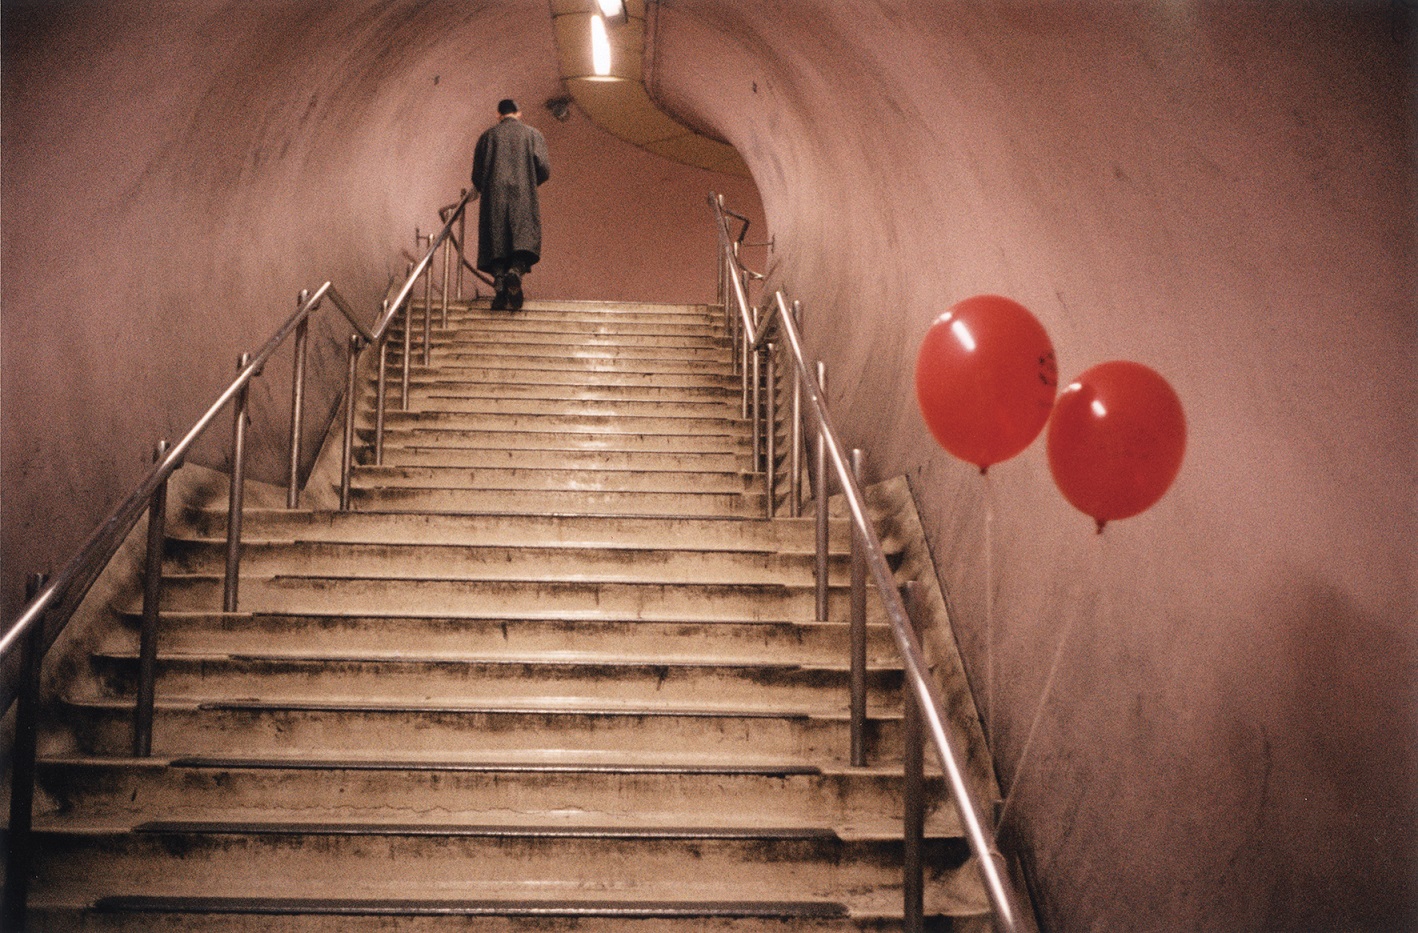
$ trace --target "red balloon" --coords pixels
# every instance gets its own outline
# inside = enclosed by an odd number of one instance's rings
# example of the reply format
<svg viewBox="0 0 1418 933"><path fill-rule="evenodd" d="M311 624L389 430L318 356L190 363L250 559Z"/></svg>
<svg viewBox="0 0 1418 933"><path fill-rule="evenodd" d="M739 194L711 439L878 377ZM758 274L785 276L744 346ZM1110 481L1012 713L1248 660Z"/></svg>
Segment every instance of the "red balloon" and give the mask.
<svg viewBox="0 0 1418 933"><path fill-rule="evenodd" d="M1112 361L1088 369L1060 392L1047 436L1049 464L1057 486L1071 504L1097 521L1099 533L1106 522L1139 514L1157 502L1169 488L1180 470L1186 443L1186 421L1180 400L1168 382L1152 369L1134 362Z"/></svg>
<svg viewBox="0 0 1418 933"><path fill-rule="evenodd" d="M1052 344L1042 325L1025 307L1005 297L982 294L960 301L933 323L922 341L916 365L916 392L922 415L935 438L950 454L980 467L982 471L1021 452L1037 437L1050 415L1057 387L1057 368Z"/></svg>

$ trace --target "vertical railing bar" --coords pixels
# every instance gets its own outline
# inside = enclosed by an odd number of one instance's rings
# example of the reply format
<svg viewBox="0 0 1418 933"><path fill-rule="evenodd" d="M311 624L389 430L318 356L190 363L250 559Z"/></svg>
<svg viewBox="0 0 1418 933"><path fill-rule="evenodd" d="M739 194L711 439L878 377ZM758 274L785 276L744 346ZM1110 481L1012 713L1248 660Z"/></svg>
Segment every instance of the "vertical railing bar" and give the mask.
<svg viewBox="0 0 1418 933"><path fill-rule="evenodd" d="M459 256L457 266L457 300L462 301L464 297L464 266L466 258L464 246L466 239L467 200L468 189L462 188L459 202L463 205L459 215L459 225L458 248Z"/></svg>
<svg viewBox="0 0 1418 933"><path fill-rule="evenodd" d="M824 425L818 425L814 463L814 492L816 503L816 621L824 622L828 620L828 565L829 533L827 449L827 439ZM817 374L819 390L825 395L827 369L825 361L817 361Z"/></svg>
<svg viewBox="0 0 1418 933"><path fill-rule="evenodd" d="M750 413L750 394L749 390L750 370L749 360L750 350L750 338L746 324L736 316L740 333L739 338L740 372L743 391L743 415L746 419Z"/></svg>
<svg viewBox="0 0 1418 933"><path fill-rule="evenodd" d="M388 340L387 334L380 339L379 348L378 370L376 386L374 461L376 466L383 466L387 382L386 376L387 366Z"/></svg>
<svg viewBox="0 0 1418 933"><path fill-rule="evenodd" d="M410 367L412 322L412 302L407 300L404 306L402 375L401 388L401 410L407 411L409 407ZM410 263L407 270L411 274L414 266Z"/></svg>
<svg viewBox="0 0 1418 933"><path fill-rule="evenodd" d="M304 416L306 369L307 369L309 318L308 313L298 325L295 336L293 373L289 469L287 499L287 509L298 508L300 495L299 476ZM302 290L298 299L298 305L303 305L308 298L309 290Z"/></svg>
<svg viewBox="0 0 1418 933"><path fill-rule="evenodd" d="M240 570L242 519L244 494L247 412L249 397L249 381L239 391L235 399L231 474L227 523L226 560L223 601L223 611L228 613L237 612ZM238 362L238 371L243 370L251 363L250 353L243 353Z"/></svg>
<svg viewBox="0 0 1418 933"><path fill-rule="evenodd" d="M753 467L755 472L762 470L763 434L762 424L763 416L761 381L763 348L757 348L753 351L752 365L751 409L753 418Z"/></svg>
<svg viewBox="0 0 1418 933"><path fill-rule="evenodd" d="M430 364L431 340L431 322L433 275L433 258L431 257L424 270L424 301L422 351L422 364L426 369ZM430 234L425 239L430 250L432 249L434 236Z"/></svg>
<svg viewBox="0 0 1418 933"><path fill-rule="evenodd" d="M906 933L922 933L924 926L924 831L925 817L924 758L924 732L921 712L917 699L908 687L903 692L903 928ZM917 582L909 581L901 587L907 618L914 629L917 610Z"/></svg>
<svg viewBox="0 0 1418 933"><path fill-rule="evenodd" d="M766 518L771 519L775 518L776 504L776 438L777 430L776 355L777 347L772 341L766 345L765 363L766 367L765 381L766 385L765 418L766 444L765 470Z"/></svg>
<svg viewBox="0 0 1418 933"><path fill-rule="evenodd" d="M446 331L448 324L450 275L451 271L450 266L452 251L452 243L451 238L445 238L443 252L443 283L441 309L441 328Z"/></svg>
<svg viewBox="0 0 1418 933"><path fill-rule="evenodd" d="M342 456L342 470L340 496L340 511L349 511L351 502L351 480L355 423L355 391L358 357L363 347L363 339L358 333L350 336L345 401L346 416Z"/></svg>
<svg viewBox="0 0 1418 933"><path fill-rule="evenodd" d="M851 764L855 767L866 767L866 755L866 589L867 568L865 554L866 544L861 533L853 523L851 539L850 582L850 712ZM862 480L863 466L863 451L855 447L850 453L852 472L860 486Z"/></svg>
<svg viewBox="0 0 1418 933"><path fill-rule="evenodd" d="M796 518L800 516L802 508L802 462L804 441L802 426L802 385L790 360L789 371L792 375L792 416L790 447L790 491L789 496L790 516ZM793 310L797 325L801 328L801 305L795 300Z"/></svg>
<svg viewBox="0 0 1418 933"><path fill-rule="evenodd" d="M168 481L164 479L154 490L149 505L146 546L137 692L133 731L132 754L138 758L150 756L155 698L155 678L163 580L163 562ZM155 449L154 462L160 462L170 448L168 441L161 439Z"/></svg>
<svg viewBox="0 0 1418 933"><path fill-rule="evenodd" d="M42 614L35 618L22 637L20 661L20 685L16 705L15 731L11 767L10 817L6 837L7 851L3 905L0 909L0 921L6 931L19 931L25 927L29 881L32 862L32 837L33 803L36 763L40 677L46 616ZM27 579L26 603L30 603L47 583L47 575L34 573Z"/></svg>

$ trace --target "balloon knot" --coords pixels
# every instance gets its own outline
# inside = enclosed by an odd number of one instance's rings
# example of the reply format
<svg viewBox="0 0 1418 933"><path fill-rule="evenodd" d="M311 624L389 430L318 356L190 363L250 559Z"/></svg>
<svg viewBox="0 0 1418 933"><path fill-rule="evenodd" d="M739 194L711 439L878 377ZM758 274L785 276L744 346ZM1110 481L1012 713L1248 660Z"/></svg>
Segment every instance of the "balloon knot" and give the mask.
<svg viewBox="0 0 1418 933"><path fill-rule="evenodd" d="M1097 527L1095 533L1100 535L1104 532L1104 528L1106 524L1106 520L1099 519L1095 519Z"/></svg>

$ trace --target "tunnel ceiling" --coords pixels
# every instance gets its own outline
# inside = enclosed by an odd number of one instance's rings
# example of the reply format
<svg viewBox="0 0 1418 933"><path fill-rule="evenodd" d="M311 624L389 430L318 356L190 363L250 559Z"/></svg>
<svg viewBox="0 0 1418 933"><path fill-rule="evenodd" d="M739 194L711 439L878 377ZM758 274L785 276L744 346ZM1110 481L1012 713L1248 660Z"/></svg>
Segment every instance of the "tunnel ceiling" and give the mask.
<svg viewBox="0 0 1418 933"><path fill-rule="evenodd" d="M593 122L617 137L662 157L696 167L748 178L748 167L733 147L687 127L659 110L646 91L643 74L647 13L653 14L653 0L627 0L623 22L609 21L608 32L612 50L610 75L597 76L593 66L590 39L590 22L596 8L595 0L550 0L560 75L568 94Z"/></svg>

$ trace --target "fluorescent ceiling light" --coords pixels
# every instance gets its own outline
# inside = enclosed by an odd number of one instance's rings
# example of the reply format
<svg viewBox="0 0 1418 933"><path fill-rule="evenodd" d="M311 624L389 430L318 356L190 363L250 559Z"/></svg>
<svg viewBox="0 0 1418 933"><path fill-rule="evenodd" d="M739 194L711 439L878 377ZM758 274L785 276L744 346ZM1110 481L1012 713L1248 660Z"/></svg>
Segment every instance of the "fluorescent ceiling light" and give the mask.
<svg viewBox="0 0 1418 933"><path fill-rule="evenodd" d="M594 15L591 20L591 37L594 73L598 76L609 76L611 68L611 51L604 19L599 15Z"/></svg>

